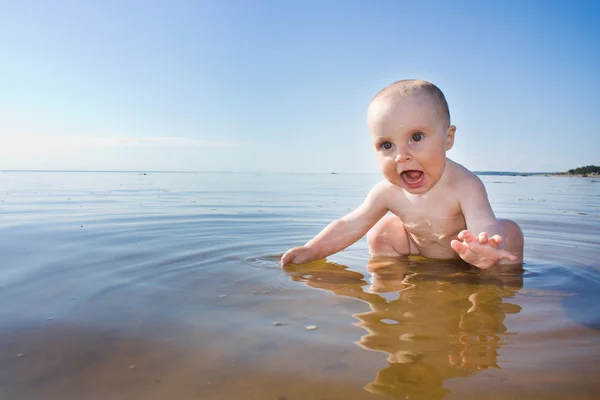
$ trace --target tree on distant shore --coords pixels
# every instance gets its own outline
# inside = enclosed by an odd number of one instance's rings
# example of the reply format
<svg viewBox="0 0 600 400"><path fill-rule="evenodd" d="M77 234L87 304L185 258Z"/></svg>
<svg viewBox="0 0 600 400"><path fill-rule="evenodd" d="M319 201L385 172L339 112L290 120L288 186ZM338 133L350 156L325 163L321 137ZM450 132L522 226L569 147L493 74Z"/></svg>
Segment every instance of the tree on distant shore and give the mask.
<svg viewBox="0 0 600 400"><path fill-rule="evenodd" d="M592 174L593 173L600 174L600 166L590 165L586 166L573 169L568 170L567 173L571 175L573 175Z"/></svg>

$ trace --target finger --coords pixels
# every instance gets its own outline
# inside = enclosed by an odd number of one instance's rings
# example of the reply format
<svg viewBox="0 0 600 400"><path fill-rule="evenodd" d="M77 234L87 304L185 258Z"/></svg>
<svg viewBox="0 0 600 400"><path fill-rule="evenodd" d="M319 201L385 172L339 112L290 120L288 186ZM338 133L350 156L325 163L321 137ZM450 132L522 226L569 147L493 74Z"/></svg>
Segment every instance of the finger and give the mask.
<svg viewBox="0 0 600 400"><path fill-rule="evenodd" d="M495 242L499 244L500 243L504 240L503 239L501 235L493 235L491 239L495 240Z"/></svg>
<svg viewBox="0 0 600 400"><path fill-rule="evenodd" d="M472 265L482 268L479 256L473 250L469 244L466 244L457 240L453 240L451 243L451 247L455 250L462 260Z"/></svg>
<svg viewBox="0 0 600 400"><path fill-rule="evenodd" d="M292 262L295 257L296 253L295 249L290 249L283 255L280 261L280 265L283 266Z"/></svg>
<svg viewBox="0 0 600 400"><path fill-rule="evenodd" d="M518 259L519 258L515 255L507 251L502 250L499 255L499 257L503 259L507 259L511 261L517 261Z"/></svg>
<svg viewBox="0 0 600 400"><path fill-rule="evenodd" d="M460 241L458 240L452 240L450 244L451 244L452 249L453 249L461 256L465 254L468 249L468 246L467 246Z"/></svg>
<svg viewBox="0 0 600 400"><path fill-rule="evenodd" d="M464 230L459 233L458 238L462 240L467 243L470 243L476 240L474 235L468 230Z"/></svg>
<svg viewBox="0 0 600 400"><path fill-rule="evenodd" d="M494 248L496 248L499 244L493 236L492 239L491 237L487 243L489 245Z"/></svg>
<svg viewBox="0 0 600 400"><path fill-rule="evenodd" d="M485 244L489 239L487 232L481 232L478 236L477 238L479 243L481 244Z"/></svg>

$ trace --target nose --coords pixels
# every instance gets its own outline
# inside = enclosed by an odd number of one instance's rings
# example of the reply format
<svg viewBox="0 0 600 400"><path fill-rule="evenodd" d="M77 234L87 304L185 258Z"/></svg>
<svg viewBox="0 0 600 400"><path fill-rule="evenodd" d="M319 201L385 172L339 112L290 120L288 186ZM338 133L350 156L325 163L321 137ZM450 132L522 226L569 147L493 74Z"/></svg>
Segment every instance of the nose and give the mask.
<svg viewBox="0 0 600 400"><path fill-rule="evenodd" d="M398 151L395 158L395 162L398 163L403 162L410 161L412 157L411 156L407 148L398 146Z"/></svg>

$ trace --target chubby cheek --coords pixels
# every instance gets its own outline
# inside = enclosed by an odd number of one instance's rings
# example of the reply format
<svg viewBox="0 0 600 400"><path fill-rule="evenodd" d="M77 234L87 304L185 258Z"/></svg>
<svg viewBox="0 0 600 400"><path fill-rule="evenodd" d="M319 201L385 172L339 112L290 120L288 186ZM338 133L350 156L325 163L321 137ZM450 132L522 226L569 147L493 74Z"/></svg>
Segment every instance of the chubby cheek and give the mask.
<svg viewBox="0 0 600 400"><path fill-rule="evenodd" d="M442 158L445 158L445 152L443 148L437 143L429 143L425 146L420 147L417 149L413 149L412 154L413 158L420 163L426 164L434 164Z"/></svg>
<svg viewBox="0 0 600 400"><path fill-rule="evenodd" d="M445 165L446 159L446 155L444 151L431 154L425 159L423 159L421 163L425 171L429 175L434 175L436 176L442 173Z"/></svg>
<svg viewBox="0 0 600 400"><path fill-rule="evenodd" d="M396 172L397 164L391 158L385 157L378 157L378 162L379 168L382 173L387 180L391 182L395 182L399 179L397 171Z"/></svg>

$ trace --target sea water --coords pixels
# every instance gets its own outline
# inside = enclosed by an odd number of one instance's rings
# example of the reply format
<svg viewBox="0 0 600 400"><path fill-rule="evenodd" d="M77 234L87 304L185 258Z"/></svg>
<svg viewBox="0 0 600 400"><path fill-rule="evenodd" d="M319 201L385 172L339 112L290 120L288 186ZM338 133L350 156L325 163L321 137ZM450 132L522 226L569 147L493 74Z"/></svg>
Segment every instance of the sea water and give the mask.
<svg viewBox="0 0 600 400"><path fill-rule="evenodd" d="M4 172L0 172L0 399L8 399L408 399L592 399L600 397L600 178L533 176L481 176L497 216L517 221L525 233L525 262L523 274L482 272L465 264L421 259L369 260L365 239L324 261L280 270L278 259L286 249L303 244L329 223L360 204L371 186L381 179L378 175L310 174L77 172Z"/></svg>

